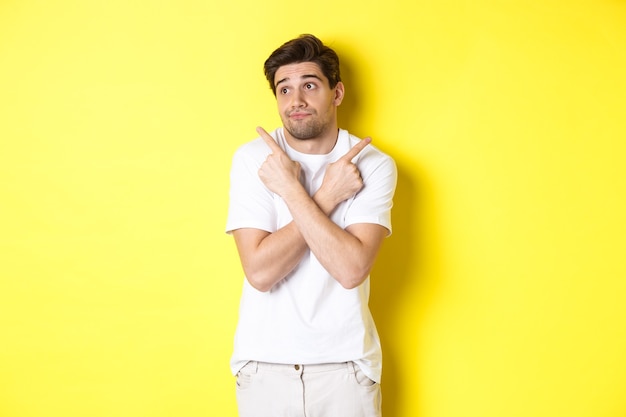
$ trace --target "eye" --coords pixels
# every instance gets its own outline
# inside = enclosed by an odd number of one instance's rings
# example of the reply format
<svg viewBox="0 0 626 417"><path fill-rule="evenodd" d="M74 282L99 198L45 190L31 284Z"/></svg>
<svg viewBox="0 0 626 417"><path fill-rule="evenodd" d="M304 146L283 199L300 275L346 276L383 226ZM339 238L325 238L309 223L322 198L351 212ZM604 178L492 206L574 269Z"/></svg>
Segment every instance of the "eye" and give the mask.
<svg viewBox="0 0 626 417"><path fill-rule="evenodd" d="M280 89L280 93L283 95L287 94L288 92L289 94L289 89L285 87L284 87Z"/></svg>
<svg viewBox="0 0 626 417"><path fill-rule="evenodd" d="M304 86L305 89L307 90L311 90L316 88L316 85L312 83L306 83Z"/></svg>

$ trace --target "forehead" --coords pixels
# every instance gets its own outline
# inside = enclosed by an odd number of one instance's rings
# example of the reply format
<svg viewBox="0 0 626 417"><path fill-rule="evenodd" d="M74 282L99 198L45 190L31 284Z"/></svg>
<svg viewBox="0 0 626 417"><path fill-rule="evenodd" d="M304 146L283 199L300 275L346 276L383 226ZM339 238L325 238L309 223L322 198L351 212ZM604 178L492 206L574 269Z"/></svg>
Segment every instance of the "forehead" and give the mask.
<svg viewBox="0 0 626 417"><path fill-rule="evenodd" d="M303 62L299 63L290 64L279 67L275 74L274 81L277 84L282 81L292 81L301 79L311 75L316 76L323 80L327 80L320 68L319 65L313 62Z"/></svg>

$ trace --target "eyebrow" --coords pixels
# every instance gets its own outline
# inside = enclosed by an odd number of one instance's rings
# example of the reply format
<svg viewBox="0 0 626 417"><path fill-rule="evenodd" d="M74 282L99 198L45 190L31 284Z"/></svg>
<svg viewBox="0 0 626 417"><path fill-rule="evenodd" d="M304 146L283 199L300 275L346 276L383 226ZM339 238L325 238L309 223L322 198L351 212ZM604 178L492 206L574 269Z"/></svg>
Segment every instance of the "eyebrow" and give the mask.
<svg viewBox="0 0 626 417"><path fill-rule="evenodd" d="M304 79L312 78L316 79L320 81L323 81L321 77L315 74L305 74L300 77L301 80L306 80ZM280 80L275 84L275 88L277 88L281 83L289 81L290 79L291 78L287 77Z"/></svg>

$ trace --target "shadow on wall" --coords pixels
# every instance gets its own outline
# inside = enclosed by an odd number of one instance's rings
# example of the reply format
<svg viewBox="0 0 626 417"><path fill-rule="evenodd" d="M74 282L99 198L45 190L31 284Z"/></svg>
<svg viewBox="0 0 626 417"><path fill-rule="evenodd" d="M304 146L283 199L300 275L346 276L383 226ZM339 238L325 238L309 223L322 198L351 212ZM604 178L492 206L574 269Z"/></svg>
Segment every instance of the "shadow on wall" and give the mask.
<svg viewBox="0 0 626 417"><path fill-rule="evenodd" d="M398 180L392 212L393 234L383 244L372 273L370 306L381 340L384 358L382 391L383 395L383 416L388 417L400 417L409 401L412 409L418 408L419 399L416 392L407 392L406 385L401 382L411 378L414 382L410 385L415 388L417 353L412 349L417 349L416 340L417 329L399 329L398 322L406 312L402 309L418 302L417 283L411 281L416 269L416 263L420 263L419 243L414 235L416 227L425 214L418 209L417 195L424 178L412 179L417 167L409 168L402 166L395 157L398 170ZM367 95L367 89L365 83L361 81L359 73L352 73L349 57L337 50L342 59L341 69L342 79L346 85L346 94L338 113L339 125L360 137L359 119L364 102L361 98ZM375 146L394 157L395 156L376 144L376 138L373 138ZM406 336L411 332L413 336L409 343ZM411 357L406 357L409 351Z"/></svg>
<svg viewBox="0 0 626 417"><path fill-rule="evenodd" d="M399 329L397 323L403 313L402 309L409 299L418 299L417 294L410 294L411 290L417 287L410 282L412 264L416 261L414 236L415 190L413 182L402 166L398 166L398 180L392 212L393 235L384 242L372 273L370 307L377 326L383 350L383 416L388 417L401 417L402 404L410 400L414 408L418 399L415 392L407 392L402 381L411 378L416 378L412 364L417 356L417 352L413 353L410 358L405 358L407 351L413 344L404 339L411 332L416 332L416 329ZM404 375L409 372L413 375Z"/></svg>

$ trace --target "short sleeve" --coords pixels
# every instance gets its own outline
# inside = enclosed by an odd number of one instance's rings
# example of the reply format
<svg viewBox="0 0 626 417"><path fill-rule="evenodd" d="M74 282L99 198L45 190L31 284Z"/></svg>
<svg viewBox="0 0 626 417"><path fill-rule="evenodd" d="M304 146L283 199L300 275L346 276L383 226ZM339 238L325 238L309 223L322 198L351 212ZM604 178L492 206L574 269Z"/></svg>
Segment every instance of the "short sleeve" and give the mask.
<svg viewBox="0 0 626 417"><path fill-rule="evenodd" d="M271 232L275 231L277 222L274 204L274 194L266 188L258 176L258 171L267 153L265 149L259 147L253 142L238 149L233 156L230 175L230 184L228 214L226 225L226 233L242 228L253 228Z"/></svg>
<svg viewBox="0 0 626 417"><path fill-rule="evenodd" d="M370 223L379 224L388 229L390 235L392 231L391 218L391 212L397 180L397 168L392 158L374 148L363 154L356 163L363 178L364 186L354 198L346 213L344 221L345 227L359 223Z"/></svg>

